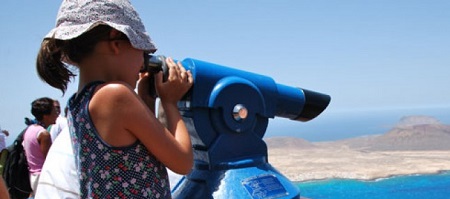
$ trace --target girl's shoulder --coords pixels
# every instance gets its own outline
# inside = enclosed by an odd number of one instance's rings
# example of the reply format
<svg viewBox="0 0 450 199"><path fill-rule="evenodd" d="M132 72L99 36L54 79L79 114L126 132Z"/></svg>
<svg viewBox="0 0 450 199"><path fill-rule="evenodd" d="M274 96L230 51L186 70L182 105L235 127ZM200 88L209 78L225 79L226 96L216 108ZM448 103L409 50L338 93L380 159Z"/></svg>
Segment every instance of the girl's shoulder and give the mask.
<svg viewBox="0 0 450 199"><path fill-rule="evenodd" d="M98 91L102 89L103 90L111 92L116 91L132 91L134 92L133 88L124 82L118 81L114 81L110 82L104 82L97 87L96 90Z"/></svg>
<svg viewBox="0 0 450 199"><path fill-rule="evenodd" d="M127 84L122 82L117 81L115 82L110 82L101 84L96 87L94 97L97 97L106 98L110 101L111 100L119 99L129 97L135 97L137 96L133 89Z"/></svg>
<svg viewBox="0 0 450 199"><path fill-rule="evenodd" d="M108 82L110 83L105 83L98 85L95 91L90 103L90 107L94 107L98 106L104 109L112 109L116 111L120 111L119 109L123 107L126 108L132 106L139 105L139 98L135 92L128 84L121 82Z"/></svg>

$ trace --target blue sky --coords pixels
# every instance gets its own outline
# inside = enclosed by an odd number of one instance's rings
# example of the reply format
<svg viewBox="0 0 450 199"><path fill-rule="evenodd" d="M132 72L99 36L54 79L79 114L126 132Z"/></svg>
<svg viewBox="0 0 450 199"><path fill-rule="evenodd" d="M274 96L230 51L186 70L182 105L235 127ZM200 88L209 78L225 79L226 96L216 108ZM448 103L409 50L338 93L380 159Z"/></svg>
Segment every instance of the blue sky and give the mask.
<svg viewBox="0 0 450 199"><path fill-rule="evenodd" d="M133 0L133 4L140 14L149 33L159 48L157 54L170 56L180 60L189 57L236 68L269 76L279 83L330 94L333 100L327 110L316 119L350 111L371 110L409 109L429 107L450 107L449 79L450 69L450 1L444 0L427 1L409 0L395 0L360 1L352 0L330 1L318 0L246 1L153 1ZM0 8L0 37L2 41L0 47L0 126L14 134L19 132L24 128L23 117L31 117L30 104L34 99L45 96L59 99L64 107L69 96L76 90L77 82L71 84L66 95L40 81L35 70L35 58L43 37L54 25L57 12L60 5L59 1L49 0L32 1L18 0L5 0Z"/></svg>

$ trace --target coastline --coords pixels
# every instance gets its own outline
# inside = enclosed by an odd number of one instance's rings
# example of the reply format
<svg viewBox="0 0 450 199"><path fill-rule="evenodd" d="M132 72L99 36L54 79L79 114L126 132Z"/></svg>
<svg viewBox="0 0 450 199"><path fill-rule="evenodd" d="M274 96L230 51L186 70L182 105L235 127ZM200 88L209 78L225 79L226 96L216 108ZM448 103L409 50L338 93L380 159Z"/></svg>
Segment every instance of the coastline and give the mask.
<svg viewBox="0 0 450 199"><path fill-rule="evenodd" d="M386 177L382 177L373 179L368 179L348 178L334 178L318 179L314 179L303 181L291 181L296 184L303 183L317 183L326 182L330 180L352 180L366 182L376 182L384 180L388 180L393 178L402 177L422 176L431 175L449 175L450 177L450 170L445 170L441 171L438 171L434 173L419 173L409 174L391 175Z"/></svg>
<svg viewBox="0 0 450 199"><path fill-rule="evenodd" d="M298 183L302 182L317 181L333 179L351 179L365 181L372 181L381 180L387 178L410 175L423 175L444 173L450 171L450 151L361 151L343 147L341 148L285 149L269 149L269 163L289 179L294 182Z"/></svg>

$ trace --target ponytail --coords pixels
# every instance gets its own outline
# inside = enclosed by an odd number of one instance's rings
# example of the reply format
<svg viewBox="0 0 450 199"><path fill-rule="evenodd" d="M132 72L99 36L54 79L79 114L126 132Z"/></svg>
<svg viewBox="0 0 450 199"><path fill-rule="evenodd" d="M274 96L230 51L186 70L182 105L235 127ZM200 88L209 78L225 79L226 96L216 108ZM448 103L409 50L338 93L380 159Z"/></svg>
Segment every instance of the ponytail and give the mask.
<svg viewBox="0 0 450 199"><path fill-rule="evenodd" d="M63 45L64 41L53 39L44 39L41 45L37 58L36 65L37 71L41 79L43 80L51 86L60 90L64 93L67 89L68 83L70 82L70 78L76 76L73 72L68 69L68 65L62 62L62 58L63 54L61 46Z"/></svg>
<svg viewBox="0 0 450 199"><path fill-rule="evenodd" d="M60 90L64 93L67 89L67 86L71 78L75 77L74 73L68 69L69 65L63 62L75 63L75 64L79 63L93 52L96 44L100 41L109 39L109 34L112 29L110 26L104 25L99 25L75 38L68 40L60 40L53 38L44 39L38 54L36 64L37 71L41 79L43 80L51 86Z"/></svg>

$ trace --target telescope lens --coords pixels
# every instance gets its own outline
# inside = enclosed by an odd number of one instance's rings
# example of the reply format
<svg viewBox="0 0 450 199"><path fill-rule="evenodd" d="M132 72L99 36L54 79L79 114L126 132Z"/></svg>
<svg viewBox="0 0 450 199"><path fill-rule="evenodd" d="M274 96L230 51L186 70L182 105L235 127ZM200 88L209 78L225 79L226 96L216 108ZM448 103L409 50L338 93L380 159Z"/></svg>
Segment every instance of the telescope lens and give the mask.
<svg viewBox="0 0 450 199"><path fill-rule="evenodd" d="M322 113L330 103L331 97L328 95L323 94L308 90L304 89L302 89L304 93L305 99L305 103L302 112L293 120L304 121L302 122L308 121L313 119Z"/></svg>

